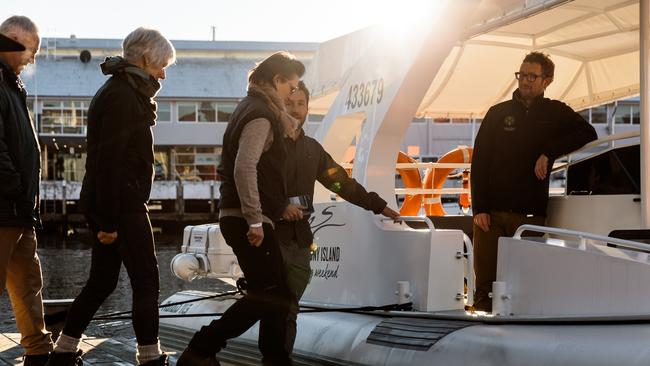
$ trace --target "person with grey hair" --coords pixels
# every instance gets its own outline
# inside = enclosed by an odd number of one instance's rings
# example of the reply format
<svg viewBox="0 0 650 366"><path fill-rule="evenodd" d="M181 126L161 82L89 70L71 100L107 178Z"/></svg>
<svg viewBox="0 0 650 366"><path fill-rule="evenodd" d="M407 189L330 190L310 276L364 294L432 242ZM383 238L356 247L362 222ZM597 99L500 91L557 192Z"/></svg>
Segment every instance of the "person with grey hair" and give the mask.
<svg viewBox="0 0 650 366"><path fill-rule="evenodd" d="M137 341L137 360L139 365L168 365L167 356L161 352L158 336L158 315L159 275L153 236L147 208L154 172L153 136L152 131L156 118L156 103L154 99L161 86L159 80L166 78L165 69L175 61L175 50L171 43L155 29L138 28L123 40L123 57L109 57L101 65L102 73L111 76L95 95L89 107L87 136L88 146L85 175L80 196L80 204L93 235L93 242L90 274L86 284L71 306L61 335L56 343L48 365L53 366L83 364L79 345L82 334L98 309L115 288L118 282L120 268L123 263L130 278L133 295L132 303L133 325Z"/></svg>
<svg viewBox="0 0 650 366"><path fill-rule="evenodd" d="M7 288L14 311L17 327L21 334L21 344L25 351L24 364L28 366L44 365L52 348L51 338L44 325L42 297L41 289L43 283L40 262L36 252L37 244L35 228L40 222L38 209L40 173L40 150L33 123L26 109L26 93L25 88L19 76L27 65L35 62L35 57L40 47L40 40L37 27L29 18L22 16L12 16L0 24L0 290L0 294Z"/></svg>

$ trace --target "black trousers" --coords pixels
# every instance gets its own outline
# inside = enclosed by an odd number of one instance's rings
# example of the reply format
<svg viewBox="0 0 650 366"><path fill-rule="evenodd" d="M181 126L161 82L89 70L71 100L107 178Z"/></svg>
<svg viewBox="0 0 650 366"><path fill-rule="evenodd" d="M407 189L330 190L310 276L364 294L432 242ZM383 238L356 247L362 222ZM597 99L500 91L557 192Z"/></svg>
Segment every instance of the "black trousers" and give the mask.
<svg viewBox="0 0 650 366"><path fill-rule="evenodd" d="M147 212L123 214L120 218L118 234L118 238L114 243L107 245L101 244L96 237L96 232L93 232L93 243L90 273L87 283L74 301L69 311L62 334L79 339L101 305L117 286L121 265L124 264L131 282L132 292L133 327L139 345L149 345L158 343L159 313L158 309L159 287L159 272L151 226Z"/></svg>
<svg viewBox="0 0 650 366"><path fill-rule="evenodd" d="M485 232L475 224L473 229L474 267L476 279L476 288L474 300L474 308L478 310L491 312L492 308L492 301L489 295L492 289L492 283L496 280L498 249L498 239L503 236L512 237L520 226L526 224L540 225L543 226L545 222L545 217L541 216L533 216L529 217L524 214L499 211L490 211L490 230ZM527 232L527 236L540 236L543 234Z"/></svg>
<svg viewBox="0 0 650 366"><path fill-rule="evenodd" d="M297 242L296 238L279 238L280 249L284 265L286 276L286 281L290 295L290 304L286 322L286 346L291 352L295 343L297 323L297 316L300 309L299 302L310 280L311 271L310 267L311 255L309 247L302 246Z"/></svg>
<svg viewBox="0 0 650 366"><path fill-rule="evenodd" d="M286 322L288 310L291 302L291 297L287 288L281 254L271 225L263 224L264 239L260 247L253 247L247 240L248 224L243 218L233 217L224 217L220 219L221 231L228 245L232 247L247 281L247 294L230 306L220 319L215 320L195 334L189 345L190 348L206 356L214 355L226 345L226 340L237 337L242 334L260 320L259 348L262 354L264 365L291 365L290 351L286 343Z"/></svg>

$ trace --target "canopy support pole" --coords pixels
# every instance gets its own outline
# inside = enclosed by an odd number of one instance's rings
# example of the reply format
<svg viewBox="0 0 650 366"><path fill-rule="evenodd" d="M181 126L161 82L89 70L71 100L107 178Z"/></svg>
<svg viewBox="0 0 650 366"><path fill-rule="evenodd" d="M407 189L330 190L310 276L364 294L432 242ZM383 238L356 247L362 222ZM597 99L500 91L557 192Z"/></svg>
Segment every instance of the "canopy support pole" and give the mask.
<svg viewBox="0 0 650 366"><path fill-rule="evenodd" d="M650 192L650 178L648 175L650 172L650 104L650 60L648 55L650 48L650 0L640 0L640 10L639 14L640 20L640 114L641 166L641 228L646 229L650 228L650 203L648 200Z"/></svg>

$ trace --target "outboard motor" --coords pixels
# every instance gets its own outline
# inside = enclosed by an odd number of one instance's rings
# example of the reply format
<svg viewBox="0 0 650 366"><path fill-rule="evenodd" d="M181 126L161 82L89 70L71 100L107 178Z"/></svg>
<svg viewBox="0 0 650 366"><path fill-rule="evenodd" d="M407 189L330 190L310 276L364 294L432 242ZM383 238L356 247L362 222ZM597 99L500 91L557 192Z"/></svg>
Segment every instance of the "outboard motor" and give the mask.
<svg viewBox="0 0 650 366"><path fill-rule="evenodd" d="M225 240L222 235L218 224L203 224L205 225L189 226L185 227L183 237L183 243L181 248L181 252L174 257L171 262L171 269L173 274L177 277L186 281L193 281L194 279L207 277L212 278L231 278L236 279L243 276L243 274L231 247L227 245Z"/></svg>

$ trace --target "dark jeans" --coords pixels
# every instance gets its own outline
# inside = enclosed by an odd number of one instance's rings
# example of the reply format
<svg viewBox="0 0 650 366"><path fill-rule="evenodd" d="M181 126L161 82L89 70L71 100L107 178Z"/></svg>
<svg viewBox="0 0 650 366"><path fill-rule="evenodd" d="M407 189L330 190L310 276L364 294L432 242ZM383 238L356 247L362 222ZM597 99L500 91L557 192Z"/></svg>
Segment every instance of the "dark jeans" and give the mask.
<svg viewBox="0 0 650 366"><path fill-rule="evenodd" d="M151 226L147 212L122 214L119 223L118 238L114 243L107 245L101 244L96 237L96 232L92 233L94 241L89 279L80 294L76 298L70 308L63 333L71 337L80 338L90 321L104 301L116 288L122 263L126 268L132 287L133 328L139 345L149 345L158 343L159 313L158 308L159 286L159 272Z"/></svg>
<svg viewBox="0 0 650 366"><path fill-rule="evenodd" d="M545 221L545 217L541 216L536 216L528 217L523 214L509 212L493 211L490 214L490 230L485 232L475 224L473 231L474 265L476 280L476 290L474 300L474 306L476 310L491 311L492 307L492 301L488 295L492 288L492 283L496 280L498 245L498 237L512 237L519 226L526 224L540 225L544 225ZM543 234L538 233L526 232L529 236L540 236Z"/></svg>
<svg viewBox="0 0 650 366"><path fill-rule="evenodd" d="M297 325L296 320L300 309L299 302L309 282L311 271L310 267L311 255L309 247L300 246L295 238L291 239L284 239L280 238L279 243L285 269L287 286L291 296L291 300L287 317L286 322L287 333L286 344L287 349L291 352L295 342Z"/></svg>
<svg viewBox="0 0 650 366"><path fill-rule="evenodd" d="M291 365L290 351L286 346L286 323L288 308L291 301L286 285L285 274L280 253L273 229L270 224L263 224L264 239L260 247L253 247L247 240L248 224L243 218L233 217L224 217L220 219L221 231L228 245L232 247L247 281L247 294L230 306L220 319L215 320L195 334L189 345L190 348L206 356L214 355L225 346L226 340L237 337L253 326L256 322L260 321L259 347L263 357L263 365Z"/></svg>

